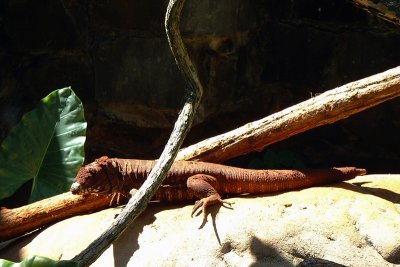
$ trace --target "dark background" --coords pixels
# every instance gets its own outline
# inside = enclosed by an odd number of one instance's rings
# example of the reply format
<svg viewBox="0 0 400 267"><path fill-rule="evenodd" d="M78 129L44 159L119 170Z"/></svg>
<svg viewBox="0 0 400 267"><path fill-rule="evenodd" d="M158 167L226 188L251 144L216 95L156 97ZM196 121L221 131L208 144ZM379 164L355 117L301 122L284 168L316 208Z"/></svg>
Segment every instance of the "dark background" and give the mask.
<svg viewBox="0 0 400 267"><path fill-rule="evenodd" d="M55 89L71 86L84 103L88 127L86 147L86 162L105 154L111 157L157 158L166 142L183 101L184 85L169 50L164 29L164 17L168 0L158 0L70 1L44 0L2 0L0 4L0 141L4 138L25 112L32 110L39 100ZM261 118L335 87L398 66L400 62L400 28L381 20L343 0L264 0L201 0L187 0L181 25L184 39L199 71L205 92L195 123L185 145L190 144L232 129L250 121ZM279 161L296 161L307 167L318 167L355 165L366 168L372 173L395 173L400 171L400 99L394 99L337 123L317 128L268 147L280 167ZM265 151L233 159L230 164L247 166L252 159L263 159Z"/></svg>

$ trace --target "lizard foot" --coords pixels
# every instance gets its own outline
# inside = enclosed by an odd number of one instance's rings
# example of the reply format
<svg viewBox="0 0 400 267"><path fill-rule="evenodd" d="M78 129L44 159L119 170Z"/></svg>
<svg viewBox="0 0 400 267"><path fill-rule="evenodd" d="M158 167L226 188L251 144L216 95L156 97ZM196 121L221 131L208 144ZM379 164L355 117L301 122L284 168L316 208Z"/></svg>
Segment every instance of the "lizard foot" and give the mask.
<svg viewBox="0 0 400 267"><path fill-rule="evenodd" d="M118 206L120 204L120 200L121 196L126 199L127 198L129 198L124 194L119 192L115 192L110 194L107 196L112 198L111 199L109 205L110 206L112 206L114 201L115 200L117 201L115 202Z"/></svg>
<svg viewBox="0 0 400 267"><path fill-rule="evenodd" d="M230 207L231 209L231 205L235 203L234 202L226 201L227 200L222 200L219 194L217 193L214 194L207 197L203 198L196 202L192 210L191 216L192 218L194 213L200 208L201 208L201 211L196 215L198 215L202 212L204 217L204 221L208 221L207 220L206 218L208 213L207 211L207 207L218 203L222 204L222 206L227 207L228 209L228 207L224 205L225 204L229 205L229 209Z"/></svg>
<svg viewBox="0 0 400 267"><path fill-rule="evenodd" d="M207 211L207 207L218 203L225 207L224 204L231 206L234 203L222 199L212 184L216 185L216 178L212 176L204 174L197 174L188 178L187 183L188 189L192 191L196 197L200 198L200 200L196 202L191 213L191 218L197 210L201 208L200 212L196 215L198 215L203 211L203 223L207 222L207 217L208 213Z"/></svg>

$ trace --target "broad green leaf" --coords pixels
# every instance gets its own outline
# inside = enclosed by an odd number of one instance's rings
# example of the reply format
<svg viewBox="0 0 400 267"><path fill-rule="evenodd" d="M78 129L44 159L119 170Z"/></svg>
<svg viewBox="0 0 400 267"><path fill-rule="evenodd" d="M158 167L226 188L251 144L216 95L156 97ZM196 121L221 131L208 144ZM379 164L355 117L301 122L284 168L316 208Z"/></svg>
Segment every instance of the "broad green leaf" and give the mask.
<svg viewBox="0 0 400 267"><path fill-rule="evenodd" d="M33 178L30 202L45 198L67 191L84 159L84 152L83 148L85 140L86 128L83 106L81 102L70 87L56 90L41 100L40 104L36 109L25 114L19 124L11 131L2 144L0 150L0 200L10 196L23 184Z"/></svg>
<svg viewBox="0 0 400 267"><path fill-rule="evenodd" d="M16 263L6 260L0 259L0 267L77 267L80 265L77 263L72 261L66 260L57 261L46 257L40 256L32 256L25 258L22 262L18 263Z"/></svg>

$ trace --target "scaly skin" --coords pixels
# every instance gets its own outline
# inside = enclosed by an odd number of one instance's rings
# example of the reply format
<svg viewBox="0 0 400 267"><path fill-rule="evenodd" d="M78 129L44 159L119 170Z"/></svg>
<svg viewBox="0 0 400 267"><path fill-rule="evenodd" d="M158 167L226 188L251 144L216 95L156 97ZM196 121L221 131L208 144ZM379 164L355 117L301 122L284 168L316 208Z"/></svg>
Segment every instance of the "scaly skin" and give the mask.
<svg viewBox="0 0 400 267"><path fill-rule="evenodd" d="M354 178L356 176L365 174L366 170L353 167L305 170L257 170L245 169L210 163L189 161L175 161L163 184L156 194L154 199L162 201L179 202L191 200L196 197L201 199L194 207L192 214L199 208L218 203L230 203L221 199L220 194L241 194L248 193L252 194L285 191L326 184L335 183ZM127 196L132 189L139 188L144 181L154 165L155 161L101 157L95 161L85 166L80 169L71 188L72 194L80 194L102 192L108 192L114 196L120 194Z"/></svg>

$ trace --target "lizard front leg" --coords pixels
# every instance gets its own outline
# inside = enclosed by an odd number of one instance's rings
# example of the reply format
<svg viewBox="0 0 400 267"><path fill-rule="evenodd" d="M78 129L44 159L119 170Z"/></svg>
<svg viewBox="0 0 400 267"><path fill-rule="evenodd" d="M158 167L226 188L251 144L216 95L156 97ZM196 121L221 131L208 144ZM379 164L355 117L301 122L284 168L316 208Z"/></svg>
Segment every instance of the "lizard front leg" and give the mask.
<svg viewBox="0 0 400 267"><path fill-rule="evenodd" d="M210 183L216 183L216 178L212 176L204 174L198 174L192 176L187 179L187 185L188 189L192 191L196 197L200 198L200 200L196 202L192 210L191 217L201 206L204 218L204 221L206 221L207 212L206 211L207 207L218 203L231 205L234 203L222 199L221 197L215 189Z"/></svg>

